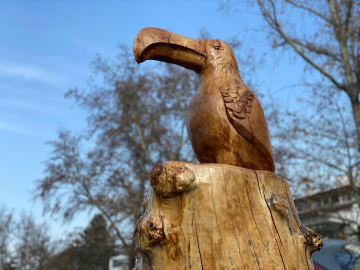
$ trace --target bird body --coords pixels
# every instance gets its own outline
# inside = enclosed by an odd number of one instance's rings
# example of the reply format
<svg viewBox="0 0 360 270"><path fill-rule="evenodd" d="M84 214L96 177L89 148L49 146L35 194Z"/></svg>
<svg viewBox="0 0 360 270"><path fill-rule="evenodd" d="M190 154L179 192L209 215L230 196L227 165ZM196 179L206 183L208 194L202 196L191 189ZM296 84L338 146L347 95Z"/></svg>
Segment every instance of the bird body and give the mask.
<svg viewBox="0 0 360 270"><path fill-rule="evenodd" d="M149 59L163 61L176 64L195 71L199 74L200 84L198 91L189 103L186 114L186 123L191 143L198 160L202 163L215 163L226 164L258 170L275 171L267 123L262 108L256 96L243 82L240 76L236 59L232 51L227 44L219 40L213 39L208 40L192 39L168 32L164 30L155 28L145 28L136 36L133 49L135 57L139 63Z"/></svg>
<svg viewBox="0 0 360 270"><path fill-rule="evenodd" d="M258 126L246 117L240 118L234 115L235 112L227 108L221 90L222 86L226 84L224 80L212 81L202 83L196 94L191 100L187 108L186 115L186 124L191 143L197 157L201 163L213 163L226 164L260 170L274 171L274 165L271 161L272 159L271 152L266 154L266 148L259 143L255 144L256 139L251 131L252 125ZM260 105L254 94L251 109ZM239 85L246 89L244 84L234 82L234 86ZM263 132L268 135L268 131L264 128ZM263 152L258 149L262 148Z"/></svg>

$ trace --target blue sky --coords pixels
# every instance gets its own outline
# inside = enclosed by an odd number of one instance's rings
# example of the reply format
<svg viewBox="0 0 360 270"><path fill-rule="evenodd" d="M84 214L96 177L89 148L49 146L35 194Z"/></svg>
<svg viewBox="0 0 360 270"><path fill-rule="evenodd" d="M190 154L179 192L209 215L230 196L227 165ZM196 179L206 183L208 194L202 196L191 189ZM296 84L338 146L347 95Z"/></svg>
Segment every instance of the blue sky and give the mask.
<svg viewBox="0 0 360 270"><path fill-rule="evenodd" d="M88 212L80 215L71 223L65 225L42 215L42 206L40 202L32 203L30 199L35 180L42 177L44 166L42 162L46 160L51 149L45 142L56 139L58 131L61 127L77 131L86 126L85 113L74 105L73 101L64 99L64 95L70 87L86 88L86 82L91 74L89 64L98 52L104 57L114 57L117 52L117 44L122 43L131 46L135 36L142 28L150 26L161 28L190 37L197 37L201 28L205 28L215 38L226 39L237 34L241 39L245 49L252 47L261 52L268 50L268 58L276 64L268 64L265 69L258 72L261 81L265 81L261 88L275 90L287 85L298 82L303 70L302 61L293 61L289 55L274 55L268 45L269 41L260 32L252 33L249 29L261 29L263 25L257 10L244 4L237 7L243 10L250 9L250 12L244 12L229 16L219 9L221 3L215 0L149 1L81 1L56 1L24 1L10 0L0 2L0 205L4 204L18 213L22 210L33 211L39 221L46 220L51 226L54 236L60 235L65 230L74 226L85 226L89 218ZM289 91L283 94L282 101L286 107L297 97L296 91Z"/></svg>

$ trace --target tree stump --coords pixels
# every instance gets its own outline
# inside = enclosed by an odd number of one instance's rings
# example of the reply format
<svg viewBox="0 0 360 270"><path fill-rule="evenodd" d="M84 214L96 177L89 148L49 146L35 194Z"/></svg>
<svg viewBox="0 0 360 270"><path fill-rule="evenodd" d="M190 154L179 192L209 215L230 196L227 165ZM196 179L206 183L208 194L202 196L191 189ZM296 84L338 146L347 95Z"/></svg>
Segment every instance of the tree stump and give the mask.
<svg viewBox="0 0 360 270"><path fill-rule="evenodd" d="M285 180L273 173L267 171L251 170L230 165L212 164L198 164L173 161L155 166L150 176L152 187L147 200L147 208L142 218L138 221L134 234L134 239L138 256L136 270L161 269L198 269L202 270L213 269L314 269L311 254L322 247L322 241L313 231L302 225L297 214L289 188Z"/></svg>

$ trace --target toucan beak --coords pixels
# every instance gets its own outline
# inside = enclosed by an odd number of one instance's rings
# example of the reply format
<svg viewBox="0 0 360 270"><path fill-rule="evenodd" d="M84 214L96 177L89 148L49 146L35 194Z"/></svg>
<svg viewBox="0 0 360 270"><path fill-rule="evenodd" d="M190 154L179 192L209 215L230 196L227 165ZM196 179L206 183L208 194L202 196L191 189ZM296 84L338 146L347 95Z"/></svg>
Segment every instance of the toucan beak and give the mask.
<svg viewBox="0 0 360 270"><path fill-rule="evenodd" d="M147 60L156 60L176 64L194 71L199 72L205 63L205 41L200 39L194 39L172 33L162 29L149 27L141 30L136 37L134 41L133 48L134 55L137 62L141 63Z"/></svg>

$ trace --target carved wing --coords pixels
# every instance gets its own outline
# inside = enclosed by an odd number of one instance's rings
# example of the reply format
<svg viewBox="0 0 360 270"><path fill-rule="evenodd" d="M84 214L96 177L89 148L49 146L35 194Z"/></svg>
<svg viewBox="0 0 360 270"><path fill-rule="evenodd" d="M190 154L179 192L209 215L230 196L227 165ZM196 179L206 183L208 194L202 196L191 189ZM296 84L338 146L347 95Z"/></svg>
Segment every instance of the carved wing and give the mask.
<svg viewBox="0 0 360 270"><path fill-rule="evenodd" d="M269 133L264 113L258 100L254 93L243 83L235 81L236 82L222 82L219 86L225 105L228 117L230 121L238 133L245 137L253 145L258 148L274 172L274 164L272 154L272 150Z"/></svg>
<svg viewBox="0 0 360 270"><path fill-rule="evenodd" d="M236 121L239 119L245 119L246 115L251 113L251 109L252 103L255 97L254 95L245 85L233 83L226 83L220 86L220 90L223 97L228 114L231 122Z"/></svg>

